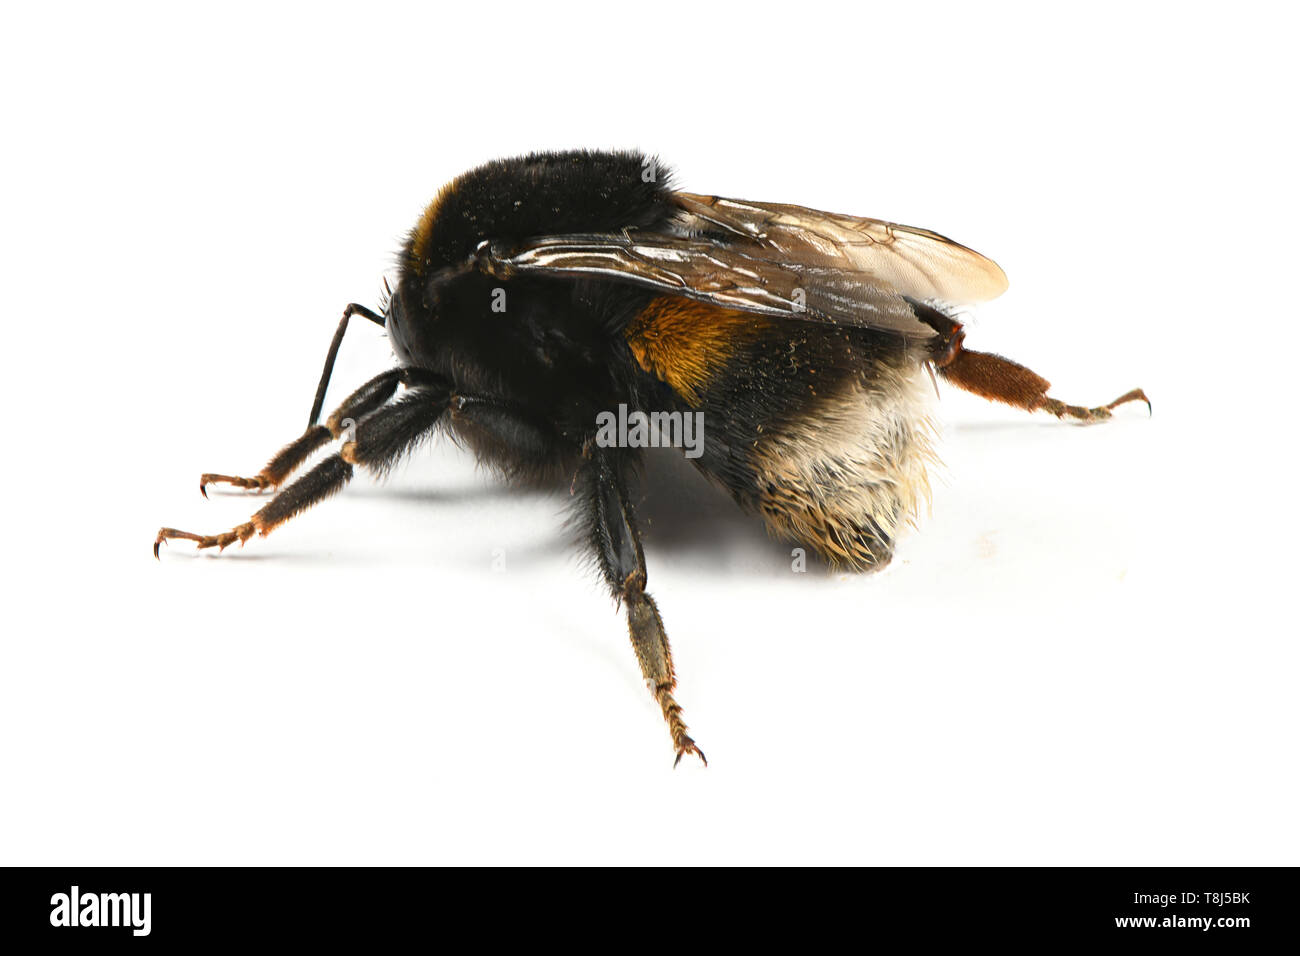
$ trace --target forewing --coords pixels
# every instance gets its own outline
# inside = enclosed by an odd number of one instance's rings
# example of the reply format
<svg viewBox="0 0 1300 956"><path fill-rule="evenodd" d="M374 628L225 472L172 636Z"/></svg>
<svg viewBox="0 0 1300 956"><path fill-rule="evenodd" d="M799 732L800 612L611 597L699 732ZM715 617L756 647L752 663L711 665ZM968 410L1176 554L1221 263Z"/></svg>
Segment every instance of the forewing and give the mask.
<svg viewBox="0 0 1300 956"><path fill-rule="evenodd" d="M475 263L487 273L504 278L519 274L612 278L736 310L821 323L877 328L917 338L933 337L935 330L917 318L907 299L962 305L992 299L1007 289L1007 278L995 263L954 241L930 231L872 219L853 217L794 206L674 193L681 215L665 230L628 230L618 233L543 237L517 246L487 241L476 252Z"/></svg>
<svg viewBox="0 0 1300 956"><path fill-rule="evenodd" d="M486 242L475 255L480 269L504 279L519 274L612 278L732 309L798 320L884 329L919 338L931 338L934 330L919 321L901 294L880 279L842 266L790 257L778 258L754 243L680 234L630 230L619 234L547 237L516 247Z"/></svg>
<svg viewBox="0 0 1300 956"><path fill-rule="evenodd" d="M868 276L911 298L961 305L993 300L1009 286L1005 274L995 262L954 241L932 231L878 220L830 213L793 205L764 203L682 193L674 196L697 231L720 232L752 244L774 258L795 260Z"/></svg>

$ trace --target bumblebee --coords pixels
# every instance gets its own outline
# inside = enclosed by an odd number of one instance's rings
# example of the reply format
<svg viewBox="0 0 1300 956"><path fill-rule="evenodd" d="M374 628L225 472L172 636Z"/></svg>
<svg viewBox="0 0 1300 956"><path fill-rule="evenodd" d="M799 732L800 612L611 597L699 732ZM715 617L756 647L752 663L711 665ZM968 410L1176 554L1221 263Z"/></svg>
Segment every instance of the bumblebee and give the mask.
<svg viewBox="0 0 1300 956"><path fill-rule="evenodd" d="M1104 421L1119 404L1147 399L1137 388L1100 407L1072 406L1048 395L1049 381L1007 358L966 349L955 308L996 298L1008 285L996 263L933 231L795 206L697 195L673 189L671 172L650 155L571 150L490 162L453 180L428 205L404 243L395 287L379 311L349 304L332 341L305 432L251 477L204 473L200 482L279 492L247 522L215 536L162 528L153 547L175 538L218 549L270 531L345 486L357 465L382 474L434 430L445 429L513 482L568 484L589 551L626 618L637 661L669 727L677 762L688 753L703 758L674 697L676 679L663 620L647 589L647 570L632 495L641 450L602 434L597 422L617 409L645 416L695 416L703 436L692 463L778 536L819 552L832 566L867 572L889 563L900 528L928 495L927 467L935 460L929 410L933 375L988 399L1084 422ZM323 401L339 346L354 315L385 326L398 364L359 387L321 424ZM335 439L342 445L294 482L286 480L316 452Z"/></svg>

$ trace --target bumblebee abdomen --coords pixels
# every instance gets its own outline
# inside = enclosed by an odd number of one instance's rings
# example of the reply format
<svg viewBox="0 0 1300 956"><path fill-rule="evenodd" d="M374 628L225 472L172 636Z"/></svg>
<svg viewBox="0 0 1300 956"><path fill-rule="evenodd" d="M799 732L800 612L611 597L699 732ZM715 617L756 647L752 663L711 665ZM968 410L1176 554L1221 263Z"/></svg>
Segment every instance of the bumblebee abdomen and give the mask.
<svg viewBox="0 0 1300 956"><path fill-rule="evenodd" d="M924 366L928 353L896 336L868 329L828 327L728 310L677 296L653 299L623 330L628 346L638 366L670 387L686 407L702 413L705 441L695 465L726 488L743 508L760 515L774 534L814 549L833 564L863 571L880 567L889 561L897 534L929 497L928 468L935 460L928 404L933 394Z"/></svg>
<svg viewBox="0 0 1300 956"><path fill-rule="evenodd" d="M753 441L747 456L752 469L753 490L745 503L760 514L774 534L814 548L832 565L857 570L875 570L889 562L898 533L930 499L928 468L938 462L933 447L933 427L929 414L929 380L919 362L875 362L871 378L848 380L810 404L800 414L767 429Z"/></svg>

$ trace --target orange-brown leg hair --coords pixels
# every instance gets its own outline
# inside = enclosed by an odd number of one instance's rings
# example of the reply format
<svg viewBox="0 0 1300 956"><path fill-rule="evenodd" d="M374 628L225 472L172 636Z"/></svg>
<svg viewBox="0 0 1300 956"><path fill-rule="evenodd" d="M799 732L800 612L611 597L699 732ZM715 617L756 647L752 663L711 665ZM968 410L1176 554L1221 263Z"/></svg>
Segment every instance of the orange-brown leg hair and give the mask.
<svg viewBox="0 0 1300 956"><path fill-rule="evenodd" d="M630 638L643 675L668 724L676 756L675 767L687 753L696 755L707 765L704 754L689 735L679 706L673 696L676 680L669 643L655 601L645 592L646 568L642 546L617 449L605 449L589 445L578 480L591 541L600 567L616 598L626 609Z"/></svg>
<svg viewBox="0 0 1300 956"><path fill-rule="evenodd" d="M1018 363L997 355L964 349L961 344L962 334L959 330L949 344L945 355L935 361L936 366L943 377L959 387L988 399L1030 411L1043 410L1062 418L1071 418L1087 423L1093 423L1109 419L1115 407L1134 401L1146 402L1149 412L1152 405L1142 389L1134 389L1104 405L1091 408L1068 404L1047 395L1050 382Z"/></svg>
<svg viewBox="0 0 1300 956"><path fill-rule="evenodd" d="M372 411L357 421L355 438L344 443L339 453L329 457L278 494L246 523L216 535L202 535L170 528L160 528L154 543L155 558L163 541L178 539L195 541L199 549L215 547L222 550L236 541L243 543L255 534L266 535L279 525L343 488L353 475L353 465L361 465L380 471L390 466L437 423L449 404L449 393L445 387L429 384L413 387L401 400ZM364 405L359 403L351 407L354 412Z"/></svg>

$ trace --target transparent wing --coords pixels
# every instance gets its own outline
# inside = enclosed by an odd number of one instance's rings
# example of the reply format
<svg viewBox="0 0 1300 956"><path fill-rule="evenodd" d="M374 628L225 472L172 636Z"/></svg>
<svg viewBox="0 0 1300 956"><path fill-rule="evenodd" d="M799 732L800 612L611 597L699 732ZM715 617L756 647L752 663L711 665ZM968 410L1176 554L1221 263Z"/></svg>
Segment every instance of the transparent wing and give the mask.
<svg viewBox="0 0 1300 956"><path fill-rule="evenodd" d="M763 203L676 192L675 197L686 214L688 228L727 235L754 245L772 258L794 260L869 276L910 298L961 305L988 301L1002 294L1008 287L1007 277L996 263L951 239L931 231L873 219L830 213L793 205Z"/></svg>
<svg viewBox="0 0 1300 956"><path fill-rule="evenodd" d="M828 213L791 205L769 204L674 193L682 214L663 231L625 230L619 233L544 237L517 245L486 241L475 254L476 267L501 279L520 274L612 278L737 310L809 321L884 329L917 338L929 338L937 333L917 318L907 299L960 305L993 299L1007 288L1006 276L994 262L937 233L881 221Z"/></svg>
<svg viewBox="0 0 1300 956"><path fill-rule="evenodd" d="M625 233L547 237L514 247L494 242L482 244L475 257L479 269L503 279L522 274L616 279L732 309L797 320L885 329L917 338L930 338L935 331L919 321L902 295L886 284L860 272L837 267L761 257L752 244L665 233L629 230Z"/></svg>

